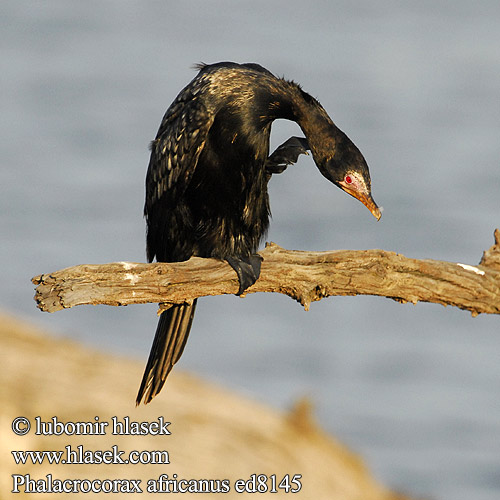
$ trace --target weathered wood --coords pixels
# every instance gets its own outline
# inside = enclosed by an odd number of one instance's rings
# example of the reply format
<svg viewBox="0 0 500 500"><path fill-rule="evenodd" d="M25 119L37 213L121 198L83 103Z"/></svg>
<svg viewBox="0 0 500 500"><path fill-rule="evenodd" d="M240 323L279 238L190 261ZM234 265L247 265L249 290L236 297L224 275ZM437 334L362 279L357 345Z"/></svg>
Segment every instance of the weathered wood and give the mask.
<svg viewBox="0 0 500 500"><path fill-rule="evenodd" d="M427 259L421 260L408 258L400 254L381 250L312 252L286 250L271 242L260 254L264 257L260 278L246 293L277 292L288 295L302 304L307 310L312 302L332 295L371 295L384 296L402 302L429 302L455 306L469 311L474 315L481 313L500 314L500 230L495 230L495 245L485 252L480 264L476 266ZM125 305L143 303L161 303L160 310L172 303L179 303L203 296L237 293L238 283L236 274L226 262L213 259L192 258L187 262L146 264L121 262L99 265L81 265L34 277L32 281L37 285L35 299L41 311L51 312L84 304Z"/></svg>

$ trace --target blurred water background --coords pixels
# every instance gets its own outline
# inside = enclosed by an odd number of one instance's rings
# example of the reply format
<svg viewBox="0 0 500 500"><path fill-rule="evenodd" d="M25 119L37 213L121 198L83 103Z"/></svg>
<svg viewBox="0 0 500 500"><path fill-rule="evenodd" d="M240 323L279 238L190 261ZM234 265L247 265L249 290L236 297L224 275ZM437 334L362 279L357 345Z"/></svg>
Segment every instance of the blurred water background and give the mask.
<svg viewBox="0 0 500 500"><path fill-rule="evenodd" d="M34 304L31 276L77 264L145 260L142 210L149 141L154 137L165 110L181 88L194 76L193 63L227 60L258 62L275 73L295 80L321 101L336 123L357 143L370 164L374 198L386 209L379 224L360 204L323 179L309 156L271 181L272 224L268 239L290 249L314 250L382 248L417 258L431 258L475 264L493 241L493 229L500 226L500 3L496 1L317 1L140 1L33 2L5 0L0 4L1 133L0 207L2 280L0 306L73 338L146 361L156 324L156 306L81 307L51 315L39 313ZM494 500L500 496L500 319L427 304L401 305L381 297L332 298L313 304L309 313L285 296L260 294L241 299L227 296L200 300L193 330L180 367L283 409L304 394L312 398L321 424L363 455L378 477L393 488L440 500ZM272 140L275 146L299 130L293 123L276 122Z"/></svg>

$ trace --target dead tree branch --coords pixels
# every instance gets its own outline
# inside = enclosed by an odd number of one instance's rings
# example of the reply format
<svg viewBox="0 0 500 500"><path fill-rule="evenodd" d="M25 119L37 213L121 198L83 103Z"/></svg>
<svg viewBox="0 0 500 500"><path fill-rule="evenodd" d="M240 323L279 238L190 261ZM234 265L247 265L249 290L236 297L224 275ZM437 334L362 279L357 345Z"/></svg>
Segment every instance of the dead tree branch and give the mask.
<svg viewBox="0 0 500 500"><path fill-rule="evenodd" d="M277 292L288 295L302 304L307 310L312 302L333 295L372 295L383 296L405 303L422 301L454 306L469 311L474 315L481 313L500 314L500 229L495 232L495 244L483 254L480 264L476 266L428 259L419 260L383 250L312 252L286 250L275 244L269 244L261 253L264 259L260 278L246 293ZM161 303L164 309L171 303L179 303L203 296L237 293L238 283L236 274L226 262L213 259L192 258L187 262L146 264L122 262L99 265L81 265L34 277L32 281L37 285L35 299L41 311L51 312L84 304L125 305L143 303Z"/></svg>

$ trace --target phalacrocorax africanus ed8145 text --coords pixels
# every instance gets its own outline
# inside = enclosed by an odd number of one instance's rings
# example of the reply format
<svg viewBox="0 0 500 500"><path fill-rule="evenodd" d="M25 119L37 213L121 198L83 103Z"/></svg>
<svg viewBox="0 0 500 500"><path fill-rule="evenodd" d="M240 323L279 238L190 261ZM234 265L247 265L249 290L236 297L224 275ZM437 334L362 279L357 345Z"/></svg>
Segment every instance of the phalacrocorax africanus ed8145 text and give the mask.
<svg viewBox="0 0 500 500"><path fill-rule="evenodd" d="M144 211L147 227L147 261L171 262L184 261L194 256L226 260L238 274L240 295L259 278L261 259L256 253L269 225L270 210L267 186L272 174L280 173L301 154L310 150L317 167L325 177L346 192L361 201L378 220L382 214L372 198L369 170L364 158L356 146L333 122L317 100L302 90L298 84L275 76L259 64L216 63L198 65L199 73L180 93L165 113L155 140L151 144L151 154L146 180L146 198ZM143 400L147 403L160 392L169 373L182 354L191 326L196 306L194 302L174 305L161 314L150 354L137 398L137 405ZM286 119L297 122L306 138L292 137L269 156L271 124L276 119Z"/></svg>

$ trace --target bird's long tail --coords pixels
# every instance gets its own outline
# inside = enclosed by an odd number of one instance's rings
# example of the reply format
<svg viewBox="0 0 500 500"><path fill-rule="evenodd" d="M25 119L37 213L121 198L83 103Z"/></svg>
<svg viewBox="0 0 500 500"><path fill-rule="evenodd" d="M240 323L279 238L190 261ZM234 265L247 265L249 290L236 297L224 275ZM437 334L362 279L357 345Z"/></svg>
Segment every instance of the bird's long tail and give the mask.
<svg viewBox="0 0 500 500"><path fill-rule="evenodd" d="M190 331L197 300L195 299L192 304L182 304L174 305L162 313L159 319L153 343L143 377L136 400L136 405L139 405L143 399L145 404L148 404L161 390L169 373L182 354Z"/></svg>

